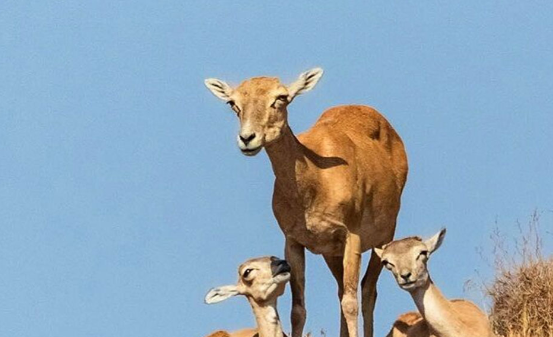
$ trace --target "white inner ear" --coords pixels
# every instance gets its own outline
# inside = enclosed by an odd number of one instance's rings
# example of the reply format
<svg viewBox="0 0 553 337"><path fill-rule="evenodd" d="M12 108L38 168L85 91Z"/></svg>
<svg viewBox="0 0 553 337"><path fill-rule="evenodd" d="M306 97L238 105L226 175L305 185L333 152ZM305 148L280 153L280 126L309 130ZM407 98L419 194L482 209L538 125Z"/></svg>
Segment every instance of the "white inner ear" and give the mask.
<svg viewBox="0 0 553 337"><path fill-rule="evenodd" d="M298 95L308 91L312 89L318 82L322 76L324 72L322 68L315 68L301 74L297 80L288 87L289 94L291 98L293 98Z"/></svg>
<svg viewBox="0 0 553 337"><path fill-rule="evenodd" d="M233 90L228 84L223 81L217 79L211 78L204 80L205 86L217 97L225 101L229 101Z"/></svg>
<svg viewBox="0 0 553 337"><path fill-rule="evenodd" d="M440 247L442 243L446 233L446 229L444 228L441 230L429 239L424 242L427 247L428 248L430 253L434 252L436 250Z"/></svg>
<svg viewBox="0 0 553 337"><path fill-rule="evenodd" d="M225 300L231 297L239 294L236 285L227 285L211 289L205 296L205 304L212 304L220 302Z"/></svg>

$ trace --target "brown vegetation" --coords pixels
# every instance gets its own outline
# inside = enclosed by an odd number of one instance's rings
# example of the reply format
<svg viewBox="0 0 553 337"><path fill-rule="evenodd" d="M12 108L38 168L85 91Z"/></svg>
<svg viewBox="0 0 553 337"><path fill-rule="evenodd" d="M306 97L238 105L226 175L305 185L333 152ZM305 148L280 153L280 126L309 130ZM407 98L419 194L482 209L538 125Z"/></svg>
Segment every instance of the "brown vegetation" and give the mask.
<svg viewBox="0 0 553 337"><path fill-rule="evenodd" d="M553 256L544 256L539 224L540 214L535 211L528 223L524 225L519 224L520 236L514 240L514 245L510 245L505 236L496 228L492 236L494 243L494 260L495 276L491 283L484 287L486 294L490 297L492 304L490 319L494 330L498 336L511 337L553 337Z"/></svg>

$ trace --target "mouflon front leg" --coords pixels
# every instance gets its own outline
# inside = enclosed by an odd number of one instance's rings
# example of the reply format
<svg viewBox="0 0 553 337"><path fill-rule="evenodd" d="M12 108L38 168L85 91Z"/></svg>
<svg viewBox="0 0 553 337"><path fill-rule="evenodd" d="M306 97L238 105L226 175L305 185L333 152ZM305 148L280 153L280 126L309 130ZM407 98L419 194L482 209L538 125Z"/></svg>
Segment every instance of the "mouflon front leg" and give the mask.
<svg viewBox="0 0 553 337"><path fill-rule="evenodd" d="M292 296L292 308L291 313L292 333L292 337L302 337L304 327L306 319L306 314L304 293L305 287L305 248L293 239L286 237L285 256L291 268L291 275L290 284Z"/></svg>
<svg viewBox="0 0 553 337"><path fill-rule="evenodd" d="M358 299L357 295L361 260L361 241L359 235L355 233L349 232L346 239L346 243L344 251L343 265L344 271L344 290L341 302L341 308L348 326L349 337L358 337Z"/></svg>

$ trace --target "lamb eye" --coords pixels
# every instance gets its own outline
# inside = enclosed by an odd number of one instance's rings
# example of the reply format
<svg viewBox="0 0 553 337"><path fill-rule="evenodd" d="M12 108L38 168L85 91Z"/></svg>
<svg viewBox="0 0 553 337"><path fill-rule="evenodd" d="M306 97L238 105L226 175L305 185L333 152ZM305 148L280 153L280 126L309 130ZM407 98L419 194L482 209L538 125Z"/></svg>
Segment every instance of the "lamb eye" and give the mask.
<svg viewBox="0 0 553 337"><path fill-rule="evenodd" d="M422 251L421 251L419 255L419 257L421 256L428 257L428 251L426 250Z"/></svg>
<svg viewBox="0 0 553 337"><path fill-rule="evenodd" d="M275 107L277 103L281 103L288 102L288 96L286 95L278 95L272 105L272 107Z"/></svg>
<svg viewBox="0 0 553 337"><path fill-rule="evenodd" d="M245 278L249 276L249 275L253 269L249 268L244 271L242 276Z"/></svg>
<svg viewBox="0 0 553 337"><path fill-rule="evenodd" d="M231 109L235 111L237 113L241 112L240 111L240 110L236 104L233 100L229 100L227 103L229 106L230 104Z"/></svg>
<svg viewBox="0 0 553 337"><path fill-rule="evenodd" d="M386 260L382 260L382 264L385 268L389 269L393 266L390 262Z"/></svg>

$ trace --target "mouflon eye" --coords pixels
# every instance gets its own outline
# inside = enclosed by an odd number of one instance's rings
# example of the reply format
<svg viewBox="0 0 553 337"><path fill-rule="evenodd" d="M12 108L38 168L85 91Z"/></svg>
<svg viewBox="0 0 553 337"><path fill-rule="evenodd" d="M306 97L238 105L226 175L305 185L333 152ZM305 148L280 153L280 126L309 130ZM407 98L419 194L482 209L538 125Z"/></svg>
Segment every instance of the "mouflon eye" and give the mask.
<svg viewBox="0 0 553 337"><path fill-rule="evenodd" d="M428 253L430 253L426 250L424 250L420 252L419 257L423 256L427 258L428 257Z"/></svg>

